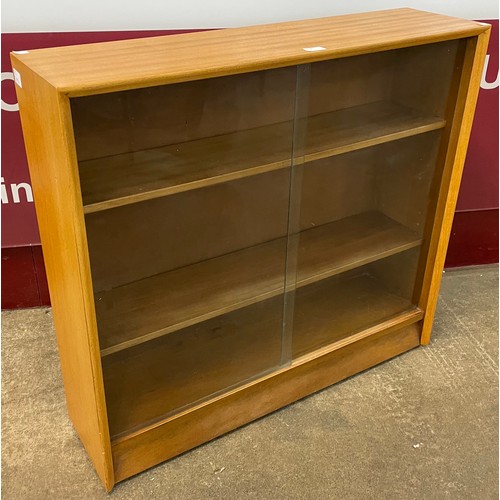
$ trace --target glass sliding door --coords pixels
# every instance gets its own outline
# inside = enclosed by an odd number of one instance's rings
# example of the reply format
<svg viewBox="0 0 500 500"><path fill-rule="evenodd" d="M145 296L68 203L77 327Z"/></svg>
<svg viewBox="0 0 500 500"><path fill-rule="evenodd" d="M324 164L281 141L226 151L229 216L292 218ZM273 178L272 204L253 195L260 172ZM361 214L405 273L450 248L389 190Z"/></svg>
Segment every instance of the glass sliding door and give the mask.
<svg viewBox="0 0 500 500"><path fill-rule="evenodd" d="M286 336L291 355L295 358L354 336L369 334L375 325L380 329L399 322L422 319L417 305L432 222L428 217L436 203L436 195L443 171L443 149L446 143L447 124L451 119L448 98L453 89L454 76L460 67L462 54L460 42L453 41L299 66L298 75L287 265Z"/></svg>
<svg viewBox="0 0 500 500"><path fill-rule="evenodd" d="M110 429L113 437L128 434L282 366L282 334L293 117L296 72L294 67L269 71L72 99L72 108L89 249Z"/></svg>

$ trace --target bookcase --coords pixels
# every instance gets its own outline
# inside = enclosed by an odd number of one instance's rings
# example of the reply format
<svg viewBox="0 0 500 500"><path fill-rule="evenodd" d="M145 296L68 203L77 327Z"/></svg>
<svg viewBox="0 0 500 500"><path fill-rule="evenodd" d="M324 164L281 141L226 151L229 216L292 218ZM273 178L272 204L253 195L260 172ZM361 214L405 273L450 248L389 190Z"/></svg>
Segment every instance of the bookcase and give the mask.
<svg viewBox="0 0 500 500"><path fill-rule="evenodd" d="M329 385L429 341L441 275L489 34L488 25L409 9L394 10L252 27L12 53L12 61L50 291L69 415L107 490L115 483Z"/></svg>

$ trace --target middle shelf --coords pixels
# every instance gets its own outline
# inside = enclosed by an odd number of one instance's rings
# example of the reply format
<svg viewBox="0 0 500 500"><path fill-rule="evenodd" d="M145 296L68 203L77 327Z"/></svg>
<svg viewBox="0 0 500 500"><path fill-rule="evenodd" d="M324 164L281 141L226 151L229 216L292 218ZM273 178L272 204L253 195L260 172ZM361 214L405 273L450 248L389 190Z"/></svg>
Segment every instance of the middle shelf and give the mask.
<svg viewBox="0 0 500 500"><path fill-rule="evenodd" d="M285 260L288 240L284 237L258 245L140 280L109 290L95 292L95 300L102 355L107 355L247 306L276 296L284 292ZM290 287L302 287L420 245L421 239L417 234L390 218L379 212L372 211L359 214L304 231L292 237L299 238L297 261L297 275Z"/></svg>
<svg viewBox="0 0 500 500"><path fill-rule="evenodd" d="M190 190L289 167L292 162L298 164L357 150L443 128L445 124L444 119L389 101L378 101L307 117L296 124L295 131L296 144L292 145L294 126L293 120L211 137L201 138L182 143L81 161L79 167L83 201L86 214Z"/></svg>

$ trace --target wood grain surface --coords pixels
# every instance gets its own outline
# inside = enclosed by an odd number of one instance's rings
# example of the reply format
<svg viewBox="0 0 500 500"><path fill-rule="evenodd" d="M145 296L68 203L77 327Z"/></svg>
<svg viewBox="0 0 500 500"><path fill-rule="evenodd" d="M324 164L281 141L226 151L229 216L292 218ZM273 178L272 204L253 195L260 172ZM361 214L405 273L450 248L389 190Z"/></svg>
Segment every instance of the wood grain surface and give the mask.
<svg viewBox="0 0 500 500"><path fill-rule="evenodd" d="M110 490L114 484L110 442L103 383L86 237L70 115L68 98L59 94L49 85L27 69L24 73L24 87L16 89L18 98L38 222L49 287L63 379L69 416L105 487Z"/></svg>
<svg viewBox="0 0 500 500"><path fill-rule="evenodd" d="M490 34L489 30L477 37L467 40L462 70L458 76L456 97L450 104L452 119L449 126L447 139L443 145L442 155L440 159L443 165L443 174L440 183L430 241L427 258L419 304L425 311L421 340L422 344L429 344L441 280L455 209L473 121L475 108L479 92L482 72Z"/></svg>
<svg viewBox="0 0 500 500"><path fill-rule="evenodd" d="M471 21L406 8L282 23L189 34L35 50L25 54L14 54L14 60L21 60L60 92L73 96L77 96L178 82L280 67L441 41L474 36L486 30L487 26ZM325 50L313 51L303 49L322 46Z"/></svg>

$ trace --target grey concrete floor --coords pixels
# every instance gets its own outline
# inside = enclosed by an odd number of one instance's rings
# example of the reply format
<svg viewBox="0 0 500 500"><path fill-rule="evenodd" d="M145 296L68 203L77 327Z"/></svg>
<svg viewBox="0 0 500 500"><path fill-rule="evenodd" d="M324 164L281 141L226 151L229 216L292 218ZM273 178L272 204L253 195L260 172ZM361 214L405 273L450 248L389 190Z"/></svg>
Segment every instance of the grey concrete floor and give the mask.
<svg viewBox="0 0 500 500"><path fill-rule="evenodd" d="M110 496L115 499L257 499L262 500L287 499L498 499L498 266L489 266L447 272L444 277L431 345L414 350L307 398L118 485ZM2 499L103 499L107 497L67 417L55 343L51 313L49 308L4 312L2 324Z"/></svg>

